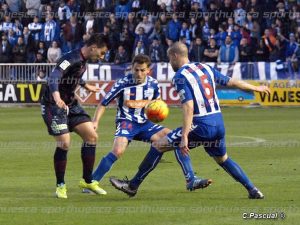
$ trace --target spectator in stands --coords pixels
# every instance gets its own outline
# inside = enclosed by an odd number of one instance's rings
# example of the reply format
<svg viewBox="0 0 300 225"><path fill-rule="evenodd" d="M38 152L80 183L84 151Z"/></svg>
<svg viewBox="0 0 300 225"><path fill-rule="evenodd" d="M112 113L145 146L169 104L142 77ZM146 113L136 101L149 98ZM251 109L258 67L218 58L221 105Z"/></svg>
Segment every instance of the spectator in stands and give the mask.
<svg viewBox="0 0 300 225"><path fill-rule="evenodd" d="M239 61L242 62L247 62L252 61L253 54L251 46L249 45L247 40L248 39L244 38L242 39L241 40L241 41L239 49Z"/></svg>
<svg viewBox="0 0 300 225"><path fill-rule="evenodd" d="M207 42L210 36L210 29L209 20L209 16L205 15L204 18L204 23L202 27L202 37L203 41Z"/></svg>
<svg viewBox="0 0 300 225"><path fill-rule="evenodd" d="M136 48L133 50L133 54L132 58L137 55L140 54L146 54L146 52L147 52L145 47L144 46L143 42L142 41L138 41L137 44Z"/></svg>
<svg viewBox="0 0 300 225"><path fill-rule="evenodd" d="M112 1L108 0L96 0L94 1L95 3L95 10L100 12L100 11L104 12L107 11L111 11L112 3Z"/></svg>
<svg viewBox="0 0 300 225"><path fill-rule="evenodd" d="M275 39L275 45L274 45L272 50L269 55L269 61L272 62L280 61L280 64L284 62L285 62L285 47L284 40L279 37Z"/></svg>
<svg viewBox="0 0 300 225"><path fill-rule="evenodd" d="M269 52L263 41L264 40L260 40L256 50L255 53L255 58L254 56L255 61L268 61L269 59Z"/></svg>
<svg viewBox="0 0 300 225"><path fill-rule="evenodd" d="M237 4L237 8L234 11L234 13L235 23L239 25L239 26L243 26L246 20L246 12L243 8L242 2L238 2Z"/></svg>
<svg viewBox="0 0 300 225"><path fill-rule="evenodd" d="M136 22L134 13L129 13L127 18L124 23L124 27L126 24L129 33L130 33L131 36L135 36L135 34Z"/></svg>
<svg viewBox="0 0 300 225"><path fill-rule="evenodd" d="M118 48L118 50L115 56L114 63L117 64L123 64L129 62L129 58L128 54L125 49L121 44Z"/></svg>
<svg viewBox="0 0 300 225"><path fill-rule="evenodd" d="M36 46L33 38L32 35L31 35L28 27L24 27L23 31L23 35L22 36L25 44L27 48L27 58L26 62L29 63L33 63L34 61L34 53L36 49Z"/></svg>
<svg viewBox="0 0 300 225"><path fill-rule="evenodd" d="M185 37L185 44L187 45L188 49L191 44L192 38L189 28L188 30L188 26L187 22L183 22L182 25L180 32L180 37Z"/></svg>
<svg viewBox="0 0 300 225"><path fill-rule="evenodd" d="M164 50L160 43L160 41L156 38L154 38L151 45L150 46L149 51L149 55L151 59L152 62L159 62L164 61Z"/></svg>
<svg viewBox="0 0 300 225"><path fill-rule="evenodd" d="M140 0L134 0L132 3L132 11L134 12L138 12L142 9L141 8Z"/></svg>
<svg viewBox="0 0 300 225"><path fill-rule="evenodd" d="M40 38L41 31L43 27L43 24L39 22L39 17L37 16L35 16L32 23L29 23L28 27L31 35L33 37L36 49L38 46L38 45Z"/></svg>
<svg viewBox="0 0 300 225"><path fill-rule="evenodd" d="M138 30L138 32L135 37L134 47L135 46L137 46L137 44L140 40L142 42L144 47L147 48L148 46L148 38L146 34L144 34L144 28L142 27L141 26Z"/></svg>
<svg viewBox="0 0 300 225"><path fill-rule="evenodd" d="M294 65L295 59L293 59L293 55L295 55L295 53L298 47L298 44L296 42L295 35L294 33L290 33L289 36L289 40L285 40L285 56L289 73L292 75L292 80L294 77L295 66Z"/></svg>
<svg viewBox="0 0 300 225"><path fill-rule="evenodd" d="M225 42L225 40L228 35L228 33L226 31L226 24L223 24L219 26L219 31L216 35L216 42L218 46L222 46Z"/></svg>
<svg viewBox="0 0 300 225"><path fill-rule="evenodd" d="M232 41L230 36L227 36L225 42L225 44L220 47L219 55L218 58L218 62L221 63L234 63L238 61L239 59L239 52L238 47L234 45Z"/></svg>
<svg viewBox="0 0 300 225"><path fill-rule="evenodd" d="M81 43L82 37L84 33L83 28L81 24L77 22L77 20L76 16L71 16L70 21L66 22L66 23L63 27L63 36L65 41L66 41L69 52L72 49L77 49L81 47Z"/></svg>
<svg viewBox="0 0 300 225"><path fill-rule="evenodd" d="M153 29L153 24L149 21L149 17L147 16L143 16L143 20L138 24L135 30L135 32L138 36L139 32L139 28L143 28L144 30L145 35L149 36L152 33Z"/></svg>
<svg viewBox="0 0 300 225"><path fill-rule="evenodd" d="M219 19L220 23L227 22L225 21L229 18L227 17L231 17L235 14L234 13L233 7L232 0L224 0L221 6L220 11L221 12L223 13L220 13L220 17Z"/></svg>
<svg viewBox="0 0 300 225"><path fill-rule="evenodd" d="M8 37L8 41L13 48L17 43L18 38L17 37L14 31L12 30L14 29L10 29L8 32L8 36L6 37Z"/></svg>
<svg viewBox="0 0 300 225"><path fill-rule="evenodd" d="M219 50L216 44L216 43L215 39L210 39L209 41L209 45L204 51L205 61L208 62L217 62L218 57L219 53Z"/></svg>
<svg viewBox="0 0 300 225"><path fill-rule="evenodd" d="M40 41L38 45L38 49L37 47L36 53L40 53L46 61L47 57L47 49L44 42Z"/></svg>
<svg viewBox="0 0 300 225"><path fill-rule="evenodd" d="M55 41L53 41L51 47L48 49L47 54L47 59L49 63L57 63L58 59L61 57L62 53L61 49L59 47L57 42Z"/></svg>
<svg viewBox="0 0 300 225"><path fill-rule="evenodd" d="M43 55L39 52L37 52L35 56L35 60L34 63L47 63L47 62Z"/></svg>
<svg viewBox="0 0 300 225"><path fill-rule="evenodd" d="M1 15L8 15L10 11L8 5L4 2L3 4L2 2L2 6L0 10Z"/></svg>
<svg viewBox="0 0 300 225"><path fill-rule="evenodd" d="M271 34L269 29L266 29L264 32L264 36L262 38L266 47L267 47L268 51L270 55L274 53L272 52L276 50L276 39L273 34Z"/></svg>
<svg viewBox="0 0 300 225"><path fill-rule="evenodd" d="M70 19L71 15L71 13L70 9L66 4L64 0L60 0L60 5L59 5L57 13L58 13L58 18L61 25L65 23L66 23L66 21Z"/></svg>
<svg viewBox="0 0 300 225"><path fill-rule="evenodd" d="M13 26L13 29L16 35L17 36L21 36L23 31L23 26L20 20L21 19L16 18Z"/></svg>
<svg viewBox="0 0 300 225"><path fill-rule="evenodd" d="M174 42L178 41L180 36L181 24L179 21L177 16L175 12L172 16L172 20L168 23L167 28L166 34L166 38L172 40Z"/></svg>
<svg viewBox="0 0 300 225"><path fill-rule="evenodd" d="M13 22L12 24L10 16L6 15L5 17L4 15L4 20L0 25L0 32L4 32L4 33L8 34L8 31L13 29Z"/></svg>
<svg viewBox="0 0 300 225"><path fill-rule="evenodd" d="M196 36L199 36L201 35L201 31L200 26L199 27L196 20L193 16L193 18L191 18L190 23L189 30L192 36L193 41L194 40L198 37Z"/></svg>
<svg viewBox="0 0 300 225"><path fill-rule="evenodd" d="M23 37L19 37L17 41L17 44L14 46L12 51L13 55L14 63L26 63L27 52L26 45L24 43Z"/></svg>
<svg viewBox="0 0 300 225"><path fill-rule="evenodd" d="M162 4L164 4L166 8L167 11L169 12L171 9L172 0L157 0L157 4L160 8Z"/></svg>
<svg viewBox="0 0 300 225"><path fill-rule="evenodd" d="M55 22L53 18L53 14L47 14L46 17L46 21L42 28L40 40L44 42L47 48L50 46L53 41L57 41L59 40L60 30L60 26Z"/></svg>
<svg viewBox="0 0 300 225"><path fill-rule="evenodd" d="M38 16L39 14L39 10L41 6L41 0L25 0L26 4L27 14L31 16Z"/></svg>
<svg viewBox="0 0 300 225"><path fill-rule="evenodd" d="M190 57L191 61L198 62L202 62L206 61L204 59L204 55L205 47L202 42L202 39L199 37L198 36L192 46L190 53Z"/></svg>
<svg viewBox="0 0 300 225"><path fill-rule="evenodd" d="M12 52L12 46L9 44L7 35L6 34L2 34L1 40L2 39L0 51L0 63L9 63L11 62Z"/></svg>
<svg viewBox="0 0 300 225"><path fill-rule="evenodd" d="M233 28L233 32L232 30L230 37L231 36L233 43L237 46L239 46L240 42L241 42L242 36L239 25L237 24L235 24Z"/></svg>

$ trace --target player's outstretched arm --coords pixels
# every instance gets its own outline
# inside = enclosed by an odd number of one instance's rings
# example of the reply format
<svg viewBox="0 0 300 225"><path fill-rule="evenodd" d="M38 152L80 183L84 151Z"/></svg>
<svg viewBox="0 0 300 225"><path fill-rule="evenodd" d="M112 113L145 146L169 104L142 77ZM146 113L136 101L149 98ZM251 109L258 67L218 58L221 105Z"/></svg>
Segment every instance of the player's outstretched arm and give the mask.
<svg viewBox="0 0 300 225"><path fill-rule="evenodd" d="M100 104L97 107L97 108L94 115L93 121L92 121L94 129L97 131L99 122L105 111L106 107Z"/></svg>
<svg viewBox="0 0 300 225"><path fill-rule="evenodd" d="M183 104L183 120L182 133L182 137L180 145L180 148L182 152L184 155L188 155L189 151L188 142L188 135L191 129L193 117L193 113L194 107L193 102L191 99Z"/></svg>
<svg viewBox="0 0 300 225"><path fill-rule="evenodd" d="M271 91L270 91L269 87L263 85L259 86L256 86L248 83L241 80L238 80L231 78L227 84L227 86L237 87L238 88L243 90L247 90L259 92L265 93L269 95L270 95Z"/></svg>
<svg viewBox="0 0 300 225"><path fill-rule="evenodd" d="M100 91L101 89L99 87L85 83L84 88L89 91L95 93Z"/></svg>

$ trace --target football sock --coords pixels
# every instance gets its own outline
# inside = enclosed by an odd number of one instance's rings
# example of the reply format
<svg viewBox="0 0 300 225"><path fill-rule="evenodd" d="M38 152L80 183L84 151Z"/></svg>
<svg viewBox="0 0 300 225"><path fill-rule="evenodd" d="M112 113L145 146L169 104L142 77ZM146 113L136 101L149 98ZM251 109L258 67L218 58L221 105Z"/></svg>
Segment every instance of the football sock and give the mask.
<svg viewBox="0 0 300 225"><path fill-rule="evenodd" d="M245 173L238 164L228 157L226 161L220 164L221 167L237 181L241 183L247 190L250 190L254 188L255 187L249 179Z"/></svg>
<svg viewBox="0 0 300 225"><path fill-rule="evenodd" d="M137 173L134 177L130 182L130 187L133 189L137 189L147 175L156 167L160 160L163 154L156 149L152 145L149 151L140 165Z"/></svg>
<svg viewBox="0 0 300 225"><path fill-rule="evenodd" d="M86 183L91 183L92 179L92 174L95 158L95 153L96 145L89 144L87 143L83 143L81 150L81 156L83 167L83 177Z"/></svg>
<svg viewBox="0 0 300 225"><path fill-rule="evenodd" d="M181 152L179 147L178 146L174 152L177 160L180 165L185 176L186 182L189 182L193 180L195 175L194 174L194 173L191 162L190 157L189 155L185 155Z"/></svg>
<svg viewBox="0 0 300 225"><path fill-rule="evenodd" d="M62 149L58 147L57 147L54 154L54 167L56 176L57 184L65 183L64 178L66 168L67 160L67 150Z"/></svg>
<svg viewBox="0 0 300 225"><path fill-rule="evenodd" d="M111 168L114 163L118 158L111 152L104 156L96 169L93 173L93 180L95 180L100 181L103 177Z"/></svg>

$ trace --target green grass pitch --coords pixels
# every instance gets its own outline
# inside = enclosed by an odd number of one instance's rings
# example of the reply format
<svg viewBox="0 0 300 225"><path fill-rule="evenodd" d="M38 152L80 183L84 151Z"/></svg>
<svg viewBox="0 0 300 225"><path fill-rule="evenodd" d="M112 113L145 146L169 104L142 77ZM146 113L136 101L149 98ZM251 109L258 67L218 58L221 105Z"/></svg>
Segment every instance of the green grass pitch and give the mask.
<svg viewBox="0 0 300 225"><path fill-rule="evenodd" d="M122 158L117 162L101 183L102 187L108 192L108 196L98 196L79 193L78 183L81 176L80 139L72 133L72 146L68 156L66 179L68 190L68 200L54 198L55 182L52 159L55 145L51 137L47 135L46 128L41 118L39 107L32 108L0 108L0 224L5 225L15 224L26 225L52 225L56 224L71 225L87 225L91 224L116 225L205 225L278 224L296 225L300 223L300 162L300 131L299 108L224 108L223 111L227 134L228 154L241 165L251 179L261 190L265 195L265 200L249 200L243 187L228 175L206 154L202 148L194 149L191 153L194 169L198 176L214 179L214 184L206 189L193 192L185 191L185 182L173 152L166 153L157 168L150 174L142 185L136 197L131 199L111 186L108 180L109 176L132 177L135 173L139 164L150 147L146 144L133 142L129 147ZM115 127L114 123L115 109L108 109L100 123L99 130L99 144L97 150L97 164L103 155L110 151ZM243 219L243 213L265 213L285 212L286 219L267 220ZM181 113L180 109L171 108L171 114L163 124L171 129L181 125ZM94 109L88 109L89 114L93 115Z"/></svg>

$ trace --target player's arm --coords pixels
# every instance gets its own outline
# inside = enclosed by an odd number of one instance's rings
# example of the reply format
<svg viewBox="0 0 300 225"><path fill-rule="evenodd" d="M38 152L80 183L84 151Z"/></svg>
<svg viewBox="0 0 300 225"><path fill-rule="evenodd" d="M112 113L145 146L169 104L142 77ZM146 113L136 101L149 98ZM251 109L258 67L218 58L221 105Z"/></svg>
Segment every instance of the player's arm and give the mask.
<svg viewBox="0 0 300 225"><path fill-rule="evenodd" d="M182 137L180 145L181 151L184 153L182 154L188 155L189 151L188 144L188 135L190 131L192 124L193 117L194 105L193 100L189 100L183 104L183 120L182 133Z"/></svg>
<svg viewBox="0 0 300 225"><path fill-rule="evenodd" d="M89 91L95 93L101 90L100 89L100 88L94 85L91 85L85 82L86 81L81 78L79 82L79 85Z"/></svg>
<svg viewBox="0 0 300 225"><path fill-rule="evenodd" d="M101 103L98 105L94 115L93 122L94 129L97 130L99 122L103 115L105 111L107 105L111 102L116 98L117 98L119 94L123 89L124 84L124 80L122 79L118 80L120 81L115 82L115 83L110 90L105 96Z"/></svg>
<svg viewBox="0 0 300 225"><path fill-rule="evenodd" d="M210 67L212 71L214 76L215 82L221 85L230 87L234 87L238 88L242 90L252 91L261 92L265 93L269 95L270 94L270 90L267 86L261 85L263 86L257 86L253 85L241 80L234 79L222 74L217 70L213 68Z"/></svg>
<svg viewBox="0 0 300 225"><path fill-rule="evenodd" d="M191 91L191 87L185 77L180 74L173 78L173 83L182 103L183 111L183 118L182 133L182 137L180 145L180 149L184 155L187 155L189 151L188 144L188 135L190 131L192 124L194 107L193 103L193 99Z"/></svg>
<svg viewBox="0 0 300 225"><path fill-rule="evenodd" d="M63 100L61 99L59 91L59 86L58 88L59 82L62 76L62 72L57 68L55 68L50 74L48 81L49 88L54 100L56 104L59 108L63 108L66 109L67 107L67 106Z"/></svg>
<svg viewBox="0 0 300 225"><path fill-rule="evenodd" d="M239 80L231 78L228 82L227 85L227 86L231 87L235 87L240 89L243 90L248 90L252 91L265 93L269 95L271 92L269 88L269 87L263 85L259 86L256 86L248 83L241 80Z"/></svg>

